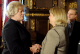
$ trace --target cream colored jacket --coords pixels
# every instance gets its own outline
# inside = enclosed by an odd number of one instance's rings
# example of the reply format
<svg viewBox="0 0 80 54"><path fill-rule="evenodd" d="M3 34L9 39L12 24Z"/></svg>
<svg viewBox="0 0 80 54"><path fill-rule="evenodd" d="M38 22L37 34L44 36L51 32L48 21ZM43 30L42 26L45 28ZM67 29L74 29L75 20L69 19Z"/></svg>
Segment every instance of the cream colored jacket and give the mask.
<svg viewBox="0 0 80 54"><path fill-rule="evenodd" d="M43 39L42 45L41 54L66 54L66 48L67 44L65 43L67 43L66 38L67 40L65 33L65 27L63 26L57 26L55 27L48 31L48 32L44 40Z"/></svg>

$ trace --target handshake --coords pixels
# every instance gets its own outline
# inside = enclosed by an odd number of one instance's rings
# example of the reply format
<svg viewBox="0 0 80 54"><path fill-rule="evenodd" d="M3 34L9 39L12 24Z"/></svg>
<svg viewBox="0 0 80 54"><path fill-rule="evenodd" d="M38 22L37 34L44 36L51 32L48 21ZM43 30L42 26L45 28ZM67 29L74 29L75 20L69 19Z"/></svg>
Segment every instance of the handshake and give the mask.
<svg viewBox="0 0 80 54"><path fill-rule="evenodd" d="M33 54L36 53L40 52L42 46L38 44L34 44L34 46L33 44L31 48L30 46L30 50L31 50Z"/></svg>

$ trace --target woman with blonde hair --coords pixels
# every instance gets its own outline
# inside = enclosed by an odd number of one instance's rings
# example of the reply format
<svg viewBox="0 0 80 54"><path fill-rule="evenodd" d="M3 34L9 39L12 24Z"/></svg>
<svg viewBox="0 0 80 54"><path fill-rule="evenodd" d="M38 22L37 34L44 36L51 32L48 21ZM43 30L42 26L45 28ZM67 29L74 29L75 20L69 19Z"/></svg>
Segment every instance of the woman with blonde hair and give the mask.
<svg viewBox="0 0 80 54"><path fill-rule="evenodd" d="M52 8L49 10L50 14L49 18L50 22L50 23L53 27L53 28L49 30L47 34L42 43L42 45L41 54L66 54L67 40L67 39L66 35L67 37L66 32L67 21L66 12L63 8L55 7L56 8Z"/></svg>

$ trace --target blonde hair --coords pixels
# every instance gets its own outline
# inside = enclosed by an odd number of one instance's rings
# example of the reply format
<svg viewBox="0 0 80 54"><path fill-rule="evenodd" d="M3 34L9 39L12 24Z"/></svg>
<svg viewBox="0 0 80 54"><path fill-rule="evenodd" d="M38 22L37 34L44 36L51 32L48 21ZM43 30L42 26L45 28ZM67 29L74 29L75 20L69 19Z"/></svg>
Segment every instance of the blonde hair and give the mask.
<svg viewBox="0 0 80 54"><path fill-rule="evenodd" d="M55 16L56 21L56 25L60 25L67 26L67 16L66 12L63 8L55 7L53 8L52 8L48 11L51 13Z"/></svg>
<svg viewBox="0 0 80 54"><path fill-rule="evenodd" d="M21 5L23 4L18 1L13 1L9 3L7 7L6 14L9 18L10 18L16 14L17 13L18 13L19 8L23 7L25 6Z"/></svg>

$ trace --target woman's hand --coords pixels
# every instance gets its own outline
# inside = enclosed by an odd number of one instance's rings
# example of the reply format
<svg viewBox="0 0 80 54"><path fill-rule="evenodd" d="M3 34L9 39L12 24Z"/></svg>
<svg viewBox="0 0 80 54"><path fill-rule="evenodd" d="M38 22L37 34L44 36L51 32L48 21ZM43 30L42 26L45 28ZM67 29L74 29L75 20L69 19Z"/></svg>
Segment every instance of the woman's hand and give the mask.
<svg viewBox="0 0 80 54"><path fill-rule="evenodd" d="M34 46L33 44L31 48L30 46L30 50L34 53L32 54L40 52L41 47L42 46L38 44L34 44Z"/></svg>

